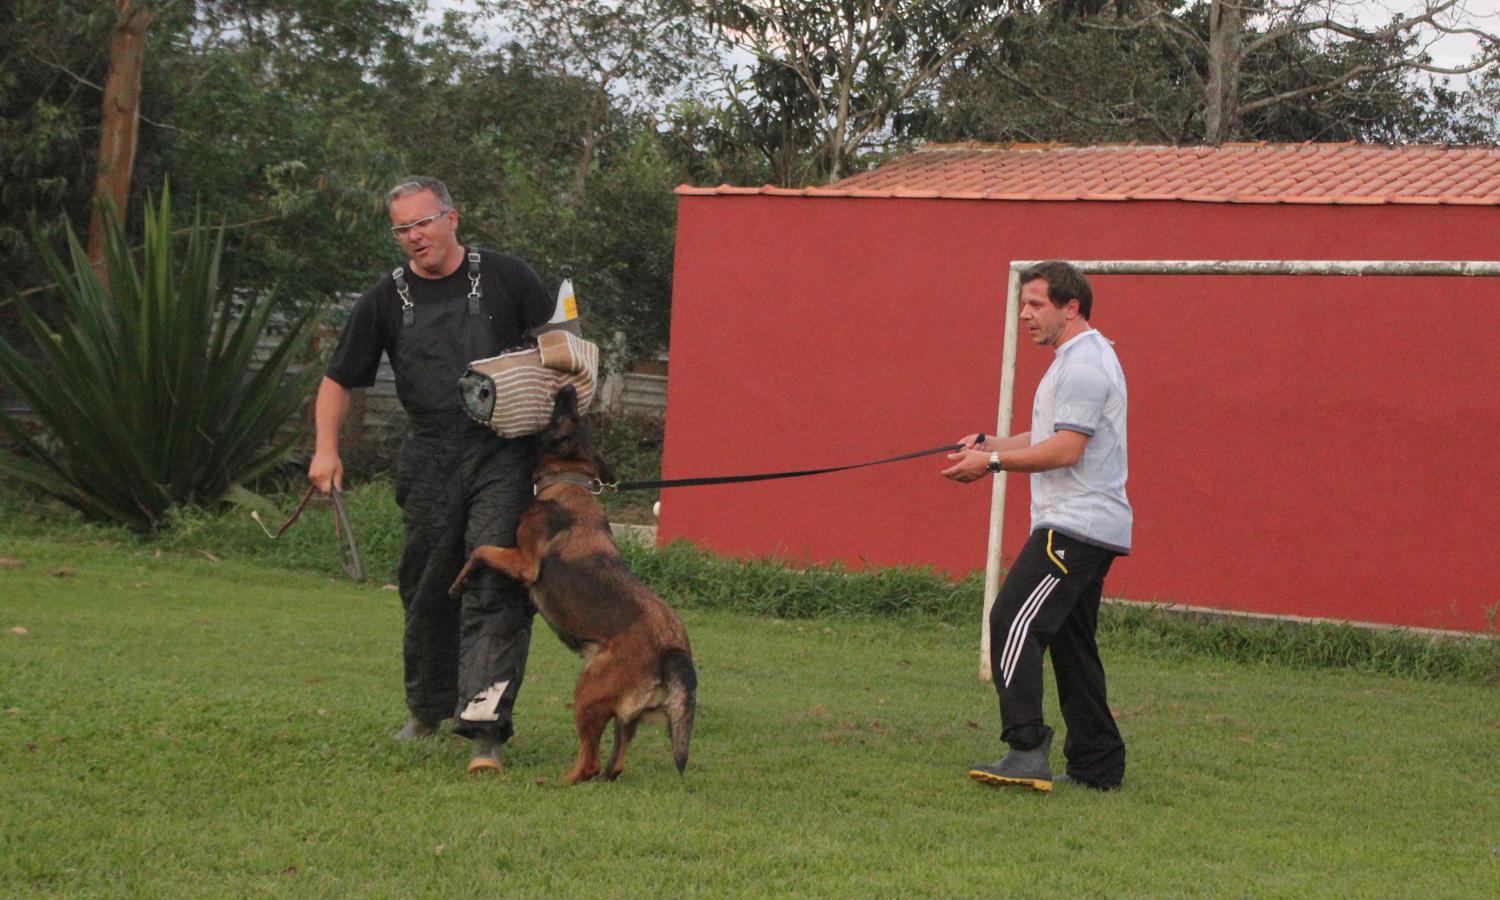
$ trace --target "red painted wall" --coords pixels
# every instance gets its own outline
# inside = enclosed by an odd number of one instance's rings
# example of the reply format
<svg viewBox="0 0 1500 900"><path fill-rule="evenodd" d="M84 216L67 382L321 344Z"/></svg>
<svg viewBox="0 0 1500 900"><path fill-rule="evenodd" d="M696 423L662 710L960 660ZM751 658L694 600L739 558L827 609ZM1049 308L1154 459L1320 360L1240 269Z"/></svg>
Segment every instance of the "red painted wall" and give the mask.
<svg viewBox="0 0 1500 900"><path fill-rule="evenodd" d="M1115 341L1130 389L1130 496L1136 512L1135 553L1115 565L1107 591L1113 596L1259 612L1479 631L1500 599L1500 486L1496 335L1500 333L1500 278L1095 276L1094 326ZM1061 203L682 195L679 207L664 478L848 464L946 443L996 424L1007 271L1014 258L1495 259L1500 212L1492 207L1238 205L1177 202ZM853 472L746 485L666 490L662 499L661 540L684 538L720 552L815 562L928 565L957 576L985 566L989 481L960 486L937 476L946 461L936 456ZM1052 351L1025 343L1019 349L1015 431L1029 428L1030 399ZM1014 555L1030 528L1027 477L1010 475L1004 553Z"/></svg>

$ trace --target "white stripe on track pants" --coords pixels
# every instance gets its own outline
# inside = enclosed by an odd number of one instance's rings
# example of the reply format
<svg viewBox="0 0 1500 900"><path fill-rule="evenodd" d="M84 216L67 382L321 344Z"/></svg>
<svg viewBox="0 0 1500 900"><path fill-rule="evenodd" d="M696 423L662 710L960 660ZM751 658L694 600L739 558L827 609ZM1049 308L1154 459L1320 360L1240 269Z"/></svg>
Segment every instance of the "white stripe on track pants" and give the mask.
<svg viewBox="0 0 1500 900"><path fill-rule="evenodd" d="M1118 787L1124 775L1125 747L1107 702L1105 675L1095 637L1104 579L1117 553L1045 528L1034 531L1006 577L989 619L994 679L1000 702L1003 740L1015 749L1028 750L1040 745L1049 731L1043 720L1043 651L1050 652L1066 732L1064 750L1070 776L1095 786Z"/></svg>

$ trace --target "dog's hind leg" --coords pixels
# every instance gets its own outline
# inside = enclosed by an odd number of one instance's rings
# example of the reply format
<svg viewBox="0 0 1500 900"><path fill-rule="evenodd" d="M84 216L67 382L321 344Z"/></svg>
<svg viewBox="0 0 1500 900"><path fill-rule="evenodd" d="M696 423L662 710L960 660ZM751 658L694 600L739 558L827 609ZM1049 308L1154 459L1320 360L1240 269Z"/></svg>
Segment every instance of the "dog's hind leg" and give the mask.
<svg viewBox="0 0 1500 900"><path fill-rule="evenodd" d="M612 758L603 776L608 780L615 780L623 771L626 750L633 739L640 720L636 718L622 724L622 719L617 716L614 720L614 746Z"/></svg>
<svg viewBox="0 0 1500 900"><path fill-rule="evenodd" d="M614 695L597 678L591 677L591 665L582 674L575 693L574 708L575 724L580 744L578 756L574 766L562 779L563 784L571 785L594 778L600 773L599 749L605 727L614 715Z"/></svg>

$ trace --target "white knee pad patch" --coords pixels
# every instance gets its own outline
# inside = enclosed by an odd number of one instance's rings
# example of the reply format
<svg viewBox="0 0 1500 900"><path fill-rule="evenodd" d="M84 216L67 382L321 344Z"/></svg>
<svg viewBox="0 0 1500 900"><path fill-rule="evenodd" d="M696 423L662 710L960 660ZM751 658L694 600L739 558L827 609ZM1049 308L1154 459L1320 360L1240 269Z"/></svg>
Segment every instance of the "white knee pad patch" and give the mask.
<svg viewBox="0 0 1500 900"><path fill-rule="evenodd" d="M504 692L509 685L508 681L495 683L476 694L467 705L460 718L467 721L478 722L491 722L499 720L498 707Z"/></svg>

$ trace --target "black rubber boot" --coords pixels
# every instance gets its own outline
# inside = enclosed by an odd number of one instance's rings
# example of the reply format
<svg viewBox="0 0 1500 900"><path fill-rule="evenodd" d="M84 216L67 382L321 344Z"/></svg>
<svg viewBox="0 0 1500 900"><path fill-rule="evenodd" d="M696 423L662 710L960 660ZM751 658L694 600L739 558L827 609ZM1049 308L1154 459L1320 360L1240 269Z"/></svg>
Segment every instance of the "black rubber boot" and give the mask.
<svg viewBox="0 0 1500 900"><path fill-rule="evenodd" d="M393 734L393 739L397 741L409 741L429 737L435 734L441 723L425 720L413 714L409 714L407 719L401 728Z"/></svg>
<svg viewBox="0 0 1500 900"><path fill-rule="evenodd" d="M994 763L976 764L969 772L969 776L976 781L985 784L1004 787L1024 787L1035 791L1050 792L1053 786L1049 758L1052 735L1050 730L1042 743L1035 748L1025 751L1013 749L1001 760Z"/></svg>
<svg viewBox="0 0 1500 900"><path fill-rule="evenodd" d="M472 750L471 757L466 770L469 775L503 772L503 766L500 759L500 741L493 735L477 735L472 740Z"/></svg>
<svg viewBox="0 0 1500 900"><path fill-rule="evenodd" d="M1053 779L1054 786L1077 786L1100 792L1105 792L1118 789L1118 785L1111 787L1104 787L1072 776L1068 774L1062 774Z"/></svg>

